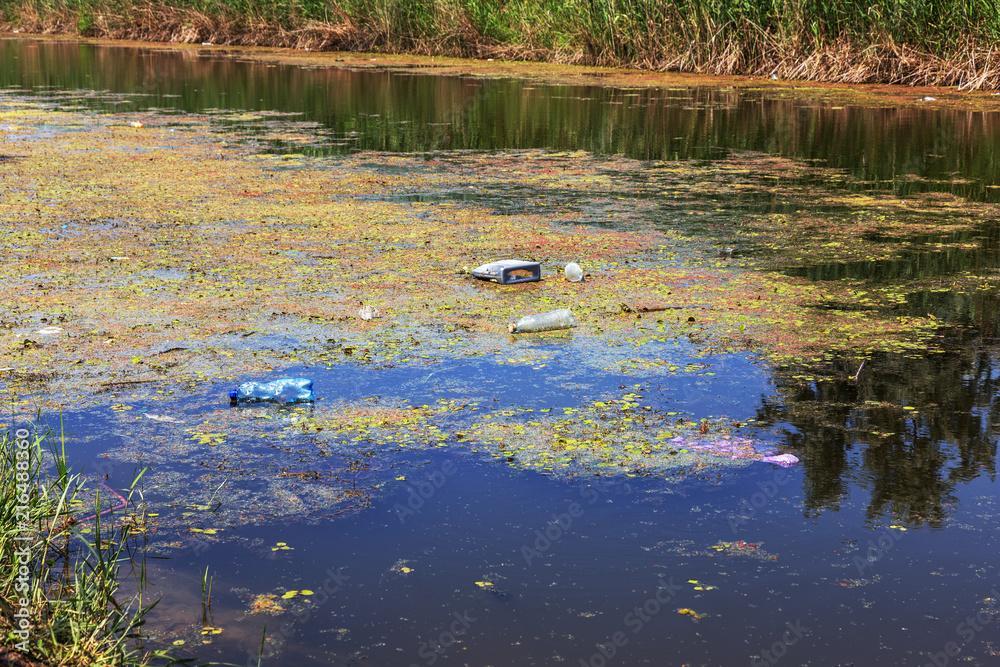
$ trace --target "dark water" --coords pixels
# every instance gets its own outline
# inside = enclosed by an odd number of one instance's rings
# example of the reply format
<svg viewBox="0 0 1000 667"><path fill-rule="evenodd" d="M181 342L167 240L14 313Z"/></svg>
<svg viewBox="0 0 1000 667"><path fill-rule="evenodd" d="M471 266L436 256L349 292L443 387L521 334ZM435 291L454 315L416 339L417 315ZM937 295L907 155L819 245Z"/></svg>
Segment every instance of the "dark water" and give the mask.
<svg viewBox="0 0 1000 667"><path fill-rule="evenodd" d="M128 101L124 109L174 109L192 112L234 109L290 112L320 125L319 134L328 138L311 149L320 154L362 149L413 152L462 149L495 150L534 148L580 149L599 154L620 154L639 159L711 159L731 150L758 151L816 161L847 171L865 188L893 187L901 193L941 186L900 180L905 174L949 182L945 189L975 200L998 200L1000 191L986 187L1000 180L1000 147L994 139L1000 129L1000 117L995 113L958 111L943 112L929 108L890 109L832 105L820 91L790 95L761 90L714 87L630 89L589 86L543 86L522 81L420 76L418 68L407 74L269 65L212 57L213 52L165 52L148 49L1 40L0 45L0 87L12 86L78 101L72 91L107 92L117 96L105 109L122 112L120 94Z"/></svg>
<svg viewBox="0 0 1000 667"><path fill-rule="evenodd" d="M455 447L419 452L386 449L375 454L384 484L368 494L363 512L310 522L265 521L235 529L240 540L206 547L193 544L151 564L149 578L166 593L151 624L170 633L203 621L197 578L207 565L215 575L214 624L227 629L212 645L192 650L191 655L253 665L263 625L280 649L267 665L768 665L994 665L1000 644L992 611L998 600L996 445L1000 426L997 293L994 288L964 291L913 290L898 307L899 314L933 314L944 323L945 351L932 355L877 354L866 362L864 380L855 382L856 360L835 359L821 367L764 371L739 356L717 361L720 379L707 386L694 381L596 375L567 390L548 384L524 368L458 361L432 380L423 369L374 376L361 366L300 370L316 377L319 395L453 398L486 378L524 389L514 400L501 392L493 409L538 405L573 406L622 384L643 383L667 407L693 415L754 416L803 461L785 472L759 463L722 476L667 483L651 478L555 479ZM370 72L267 66L207 55L0 39L0 88L102 111L212 112L253 139L255 125L225 118L224 109L293 112L316 137L306 148L264 142L260 149L334 156L359 150L417 152L546 148L654 160L712 161L738 150L819 162L850 174L845 189L903 196L930 191L991 203L998 199L1000 114L929 109L834 108L818 93L796 95L718 87L635 90ZM918 239L886 239L909 245L900 258L859 262L804 262L781 269L812 280L911 281L994 273L1000 258L996 221L984 219L963 239L974 247L929 254ZM76 461L98 467L105 452L128 441L108 410L68 412ZM244 615L243 590L313 589L314 601L279 619ZM172 414L191 416L229 408L212 404L221 387L200 396L179 397ZM435 486L428 496L415 501L396 475ZM763 196L745 203L742 212L795 206ZM106 466L112 481L126 483L130 468ZM918 407L916 418L900 417L900 404ZM552 352L572 361L572 349ZM295 549L270 551L280 541ZM678 608L707 615L699 621Z"/></svg>

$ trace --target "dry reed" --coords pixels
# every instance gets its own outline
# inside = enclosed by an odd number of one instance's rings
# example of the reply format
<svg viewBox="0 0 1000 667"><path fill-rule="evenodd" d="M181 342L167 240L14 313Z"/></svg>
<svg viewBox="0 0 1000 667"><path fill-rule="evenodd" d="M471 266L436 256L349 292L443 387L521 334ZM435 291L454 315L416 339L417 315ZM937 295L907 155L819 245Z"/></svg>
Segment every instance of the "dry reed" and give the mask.
<svg viewBox="0 0 1000 667"><path fill-rule="evenodd" d="M105 0L76 4L77 0L60 0L58 5L45 5L43 0L27 0L6 9L1 28L41 34L69 34L139 41L282 47L314 50L369 51L537 61L727 75L743 75L847 83L888 83L928 86L953 86L965 90L1000 88L1000 55L985 32L963 26L959 35L901 41L882 29L825 37L799 19L798 26L745 22L737 27L733 20L718 23L709 18L682 15L675 5L658 14L606 17L591 15L574 23L565 18L543 17L526 9L533 1L545 6L546 0L523 0L517 6L526 13L497 28L497 16L475 17L475 3L455 0L427 0L413 4L425 14L403 15L402 5L391 0L335 2L322 5L322 21L297 11L279 16L212 3L211 9L146 2L123 4Z"/></svg>

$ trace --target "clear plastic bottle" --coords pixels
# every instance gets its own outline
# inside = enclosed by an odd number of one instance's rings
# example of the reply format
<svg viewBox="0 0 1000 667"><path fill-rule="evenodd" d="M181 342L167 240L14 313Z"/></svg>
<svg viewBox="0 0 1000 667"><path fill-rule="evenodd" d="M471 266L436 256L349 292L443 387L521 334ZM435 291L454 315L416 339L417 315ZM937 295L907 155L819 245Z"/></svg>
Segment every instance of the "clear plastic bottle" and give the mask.
<svg viewBox="0 0 1000 667"><path fill-rule="evenodd" d="M247 382L242 384L236 389L230 391L231 403L269 401L281 403L310 402L314 400L313 393L313 380L305 378L285 378L264 383L256 382Z"/></svg>
<svg viewBox="0 0 1000 667"><path fill-rule="evenodd" d="M570 328L575 325L575 320L570 309L561 309L542 314L525 316L519 319L517 322L510 325L509 329L511 333L518 333L535 332Z"/></svg>

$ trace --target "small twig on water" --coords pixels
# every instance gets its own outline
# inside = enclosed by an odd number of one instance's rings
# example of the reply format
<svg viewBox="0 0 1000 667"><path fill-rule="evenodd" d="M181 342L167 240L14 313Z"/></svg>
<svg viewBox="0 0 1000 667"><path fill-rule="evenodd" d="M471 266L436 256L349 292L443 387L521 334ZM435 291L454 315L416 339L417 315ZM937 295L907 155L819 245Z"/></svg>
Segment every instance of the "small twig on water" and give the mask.
<svg viewBox="0 0 1000 667"><path fill-rule="evenodd" d="M222 488L229 480L232 476L232 471L223 481L215 491L206 505L210 506L218 493ZM214 514L223 504L220 500L218 505L215 509L211 510Z"/></svg>
<svg viewBox="0 0 1000 667"><path fill-rule="evenodd" d="M866 360L863 360L856 373L854 377L854 381L856 385L858 382L860 373L864 366Z"/></svg>

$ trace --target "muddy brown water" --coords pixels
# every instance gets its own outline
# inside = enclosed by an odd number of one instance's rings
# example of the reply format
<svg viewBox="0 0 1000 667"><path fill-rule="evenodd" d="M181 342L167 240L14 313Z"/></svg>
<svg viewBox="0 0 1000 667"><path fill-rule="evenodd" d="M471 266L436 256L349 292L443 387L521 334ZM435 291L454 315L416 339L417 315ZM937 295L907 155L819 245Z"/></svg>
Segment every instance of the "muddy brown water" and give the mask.
<svg viewBox="0 0 1000 667"><path fill-rule="evenodd" d="M869 354L859 372L859 357L847 354L774 366L739 351L707 358L685 342L680 358L710 364L715 375L683 378L570 371L553 379L547 370L445 358L436 370L402 367L375 374L359 364L278 369L274 375L310 375L320 395L420 402L477 400L495 411L537 407L570 408L625 386L691 418L757 419L754 434L770 449L795 453L801 464L785 470L762 462L671 476L551 474L465 449L460 442L418 451L374 442L318 450L308 441L275 446L276 432L263 427L245 442L230 440L211 464L231 468L245 454L271 475L310 471L352 488L350 512L309 512L320 499L287 484L254 495L255 476L245 481L247 502L227 517L228 540L205 541L172 527L152 539L149 579L162 600L147 624L156 640L197 658L253 665L266 622L265 665L897 665L994 664L1000 649L995 613L1000 601L995 463L998 432L997 229L992 207L999 197L1000 113L917 106L871 108L830 102L822 92L724 86L625 88L545 85L529 81L267 65L220 54L0 39L0 102L25 98L112 114L140 110L175 116L210 114L264 152L298 152L331 160L363 150L443 157L468 151L515 155L526 148L622 156L664 169L683 163L711 164L745 152L779 157L804 167L774 189L687 204L707 213L695 222L676 222L649 182L636 182L636 198L656 203L644 210L707 245L735 244L735 254L760 258L753 270L778 271L816 281L848 280L861 287L894 286L902 296L891 305L820 303L816 307L902 317L932 315L942 323L937 350ZM870 233L867 243L899 251L873 258L815 256L810 245L832 242L821 234L794 247L738 234L729 222L762 215L865 216L865 205L830 200L835 192L874 197L949 196L972 222L961 233ZM64 416L78 462L123 481L132 468L122 451L141 452L172 425L152 418L131 430L107 407L79 411L68 405ZM230 407L212 404L212 391L192 391L150 405L135 397L130 409L188 419ZM531 206L530 191L422 194L423 199L468 201L514 211ZM173 467L159 512L185 512L185 480L202 473L203 462ZM260 123L238 112L265 112L294 121L299 142L260 138ZM569 369L579 353L571 339L541 345ZM207 566L216 578L210 619L201 605L199 578ZM250 613L263 594L284 608L280 614ZM781 187L824 188L831 197L794 197ZM297 419L291 411L264 411L262 422ZM590 222L615 228L598 210ZM202 635L203 626L223 628L222 634Z"/></svg>

